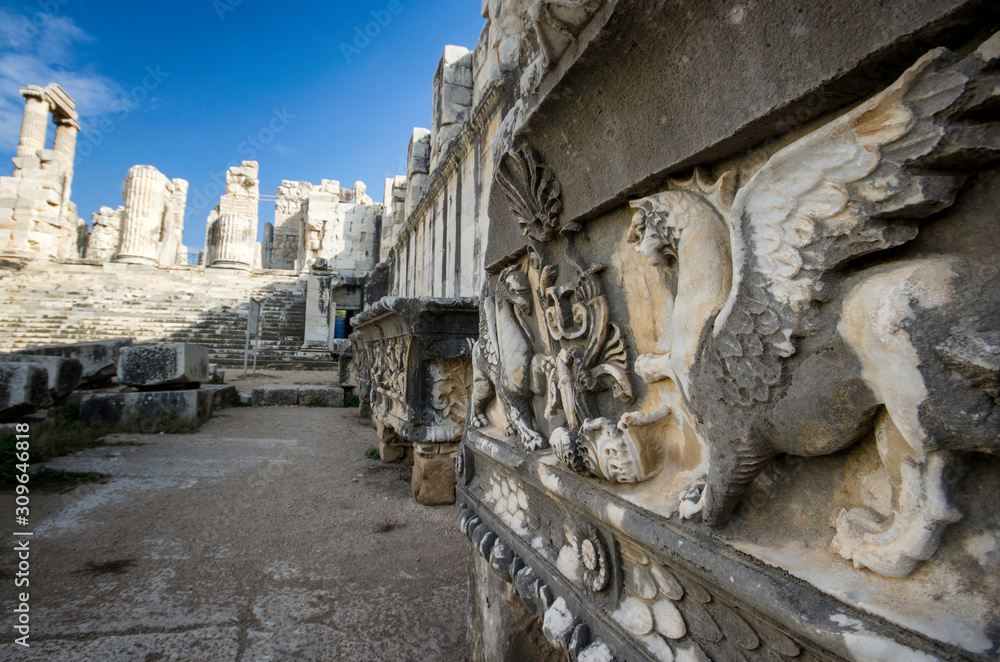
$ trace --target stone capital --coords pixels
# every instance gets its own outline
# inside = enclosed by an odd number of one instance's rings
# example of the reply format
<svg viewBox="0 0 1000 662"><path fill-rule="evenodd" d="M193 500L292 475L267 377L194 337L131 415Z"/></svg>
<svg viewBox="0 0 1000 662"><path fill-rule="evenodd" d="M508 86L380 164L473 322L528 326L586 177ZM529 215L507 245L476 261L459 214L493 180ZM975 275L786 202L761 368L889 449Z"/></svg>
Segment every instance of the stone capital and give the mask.
<svg viewBox="0 0 1000 662"><path fill-rule="evenodd" d="M73 118L62 116L57 116L53 115L53 123L60 127L72 128L78 131L82 128L79 121Z"/></svg>
<svg viewBox="0 0 1000 662"><path fill-rule="evenodd" d="M45 100L45 91L40 86L34 85L30 85L19 90L20 94L27 99L30 98L35 98L41 100Z"/></svg>

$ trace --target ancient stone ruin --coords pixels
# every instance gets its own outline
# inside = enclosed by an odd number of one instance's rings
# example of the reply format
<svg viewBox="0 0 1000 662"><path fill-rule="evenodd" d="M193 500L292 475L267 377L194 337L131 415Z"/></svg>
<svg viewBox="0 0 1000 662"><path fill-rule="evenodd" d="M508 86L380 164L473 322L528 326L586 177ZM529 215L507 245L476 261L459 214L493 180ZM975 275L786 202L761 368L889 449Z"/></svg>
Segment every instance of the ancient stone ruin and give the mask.
<svg viewBox="0 0 1000 662"><path fill-rule="evenodd" d="M224 328L241 328L250 295L264 299L264 318L284 321L266 349L285 360L339 359L344 391L356 394L383 461L412 461L411 491L425 505L453 503L470 552L469 636L474 660L992 660L1000 649L1000 273L997 210L1000 205L1000 9L982 0L899 0L893 3L662 3L634 0L488 0L481 5L486 24L473 50L447 45L431 80L431 127L412 129L405 173L385 180L381 204L368 198L364 184L281 182L274 217L257 246L259 186L255 161L229 168L226 193L211 215L201 265L187 265L177 247L186 187L148 166L133 167L125 181L124 206L96 213L88 241L69 199L72 149L43 150L45 111L72 121L72 101L57 87L29 88L21 147L0 204L2 279L19 331L0 330L0 349L112 335L205 344L213 360L232 358ZM71 367L31 361L0 363L9 411L34 398L40 406L74 380ZM150 312L147 328L133 329L106 301L156 307L169 290L174 330ZM268 387L255 404L301 404L305 397L341 397Z"/></svg>
<svg viewBox="0 0 1000 662"><path fill-rule="evenodd" d="M27 101L13 176L0 178L0 276L4 288L7 324L0 327L0 351L14 351L71 340L92 342L127 336L141 342L184 342L206 345L214 362L233 365L242 362L249 301L252 297L264 305L260 360L269 363L329 363L329 342L337 337L336 318L348 320L361 309L362 279L377 262L383 207L367 196L364 182L345 189L332 179L319 184L283 182L276 195L275 224L266 223L264 242L257 242L259 197L258 162L246 161L227 170L225 193L207 218L204 250L190 252L182 243L189 182L169 178L151 165L137 165L128 170L122 185L122 206L102 208L93 215L90 231L70 200L77 123L73 99L55 83L45 87L29 86L21 91ZM57 124L54 149L44 149L48 112Z"/></svg>
<svg viewBox="0 0 1000 662"><path fill-rule="evenodd" d="M25 106L12 177L0 177L0 251L22 253L34 256L78 257L86 242L87 226L77 215L75 205L70 201L77 133L80 127L73 99L58 85L51 84L43 88L33 85L20 89L21 94L25 99ZM45 149L49 115L56 126L53 149Z"/></svg>
<svg viewBox="0 0 1000 662"><path fill-rule="evenodd" d="M474 51L447 46L433 80L432 128L412 131L406 175L385 181L381 262L369 276L346 380L355 385L388 458L426 452L418 433L433 412L427 392L468 415L455 458L460 525L472 542L470 630L474 659L666 660L993 659L1000 645L998 526L1000 327L996 226L1000 15L984 2L917 0L892 7L832 5L830 16L852 16L849 29L788 5L657 5L635 1L523 2L484 2L485 27ZM478 296L479 326L467 332L472 383L458 380L418 343L420 322L399 311L447 309L456 298ZM443 317L434 331L463 332L465 319ZM427 487L414 464L414 494Z"/></svg>

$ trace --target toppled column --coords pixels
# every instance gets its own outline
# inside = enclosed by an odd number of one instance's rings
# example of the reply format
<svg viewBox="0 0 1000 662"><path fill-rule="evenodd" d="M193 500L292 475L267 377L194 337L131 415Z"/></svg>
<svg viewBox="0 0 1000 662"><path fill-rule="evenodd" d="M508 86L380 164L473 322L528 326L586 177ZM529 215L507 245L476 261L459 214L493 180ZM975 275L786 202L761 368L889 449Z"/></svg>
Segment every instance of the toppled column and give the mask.
<svg viewBox="0 0 1000 662"><path fill-rule="evenodd" d="M244 161L241 166L230 168L227 173L227 191L209 217L206 235L206 266L244 270L248 271L254 268L255 262L259 192L258 165L256 161Z"/></svg>
<svg viewBox="0 0 1000 662"><path fill-rule="evenodd" d="M124 211L121 244L114 261L135 264L157 265L159 261L159 243L166 206L169 180L153 166L137 165L130 169L123 184Z"/></svg>
<svg viewBox="0 0 1000 662"><path fill-rule="evenodd" d="M433 92L433 118L429 167L429 172L433 171L452 142L461 132L468 118L472 101L472 89L473 85L472 68L473 55L466 48L450 45L445 48L434 77Z"/></svg>
<svg viewBox="0 0 1000 662"><path fill-rule="evenodd" d="M426 187L430 165L430 155L431 131L421 128L414 128L407 149L407 184L404 211L404 216L408 218L420 200Z"/></svg>

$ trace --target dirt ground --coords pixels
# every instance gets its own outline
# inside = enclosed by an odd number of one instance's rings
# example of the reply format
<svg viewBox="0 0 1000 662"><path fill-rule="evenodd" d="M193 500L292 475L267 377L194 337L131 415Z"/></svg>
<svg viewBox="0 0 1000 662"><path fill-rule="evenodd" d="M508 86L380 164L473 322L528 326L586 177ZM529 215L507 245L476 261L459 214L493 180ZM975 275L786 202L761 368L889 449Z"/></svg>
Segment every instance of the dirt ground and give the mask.
<svg viewBox="0 0 1000 662"><path fill-rule="evenodd" d="M0 494L0 512L8 513L7 544L0 558L4 626L0 627L0 660L200 661L327 660L465 660L467 543L458 529L454 506L430 508L415 504L409 490L409 467L366 459L363 452L376 442L371 428L356 425L355 409L276 407L221 409L198 433L182 435L116 435L108 440L117 445L91 449L52 461L49 466L74 471L99 471L113 476L109 483L81 485L66 493L32 493L30 508L30 588L15 589L16 555L13 493ZM13 643L15 594L25 589L30 593L30 649ZM331 372L276 373L281 379L329 382Z"/></svg>

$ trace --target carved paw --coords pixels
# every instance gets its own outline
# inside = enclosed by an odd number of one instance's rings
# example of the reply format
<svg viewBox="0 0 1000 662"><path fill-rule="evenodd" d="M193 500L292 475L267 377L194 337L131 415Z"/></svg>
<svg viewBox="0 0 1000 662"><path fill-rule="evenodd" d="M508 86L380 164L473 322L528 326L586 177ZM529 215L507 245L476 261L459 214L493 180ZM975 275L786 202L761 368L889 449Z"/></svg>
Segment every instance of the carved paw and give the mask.
<svg viewBox="0 0 1000 662"><path fill-rule="evenodd" d="M838 517L836 525L837 532L830 544L832 550L847 560L851 560L855 568L865 567L881 575L897 578L906 577L923 558L916 558L905 550L909 541L901 534L907 527L900 525L895 515L883 518L869 509L860 507L849 510L842 509ZM917 552L917 556L927 557L925 549L908 551Z"/></svg>
<svg viewBox="0 0 1000 662"><path fill-rule="evenodd" d="M477 413L473 412L471 419L471 423L473 427L479 429L488 426L489 420L485 413Z"/></svg>
<svg viewBox="0 0 1000 662"><path fill-rule="evenodd" d="M655 354L651 353L641 355L635 360L634 367L636 374L647 383L654 383L672 377L672 372L670 365L670 352L663 354Z"/></svg>
<svg viewBox="0 0 1000 662"><path fill-rule="evenodd" d="M700 479L680 494L680 501L678 512L682 519L695 519L701 512L704 506L706 487L706 480Z"/></svg>
<svg viewBox="0 0 1000 662"><path fill-rule="evenodd" d="M530 451L547 448L549 444L545 437L536 431L532 430L527 430L522 433L522 441L526 449Z"/></svg>

